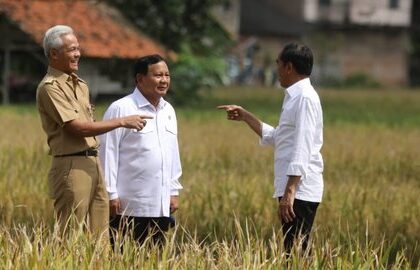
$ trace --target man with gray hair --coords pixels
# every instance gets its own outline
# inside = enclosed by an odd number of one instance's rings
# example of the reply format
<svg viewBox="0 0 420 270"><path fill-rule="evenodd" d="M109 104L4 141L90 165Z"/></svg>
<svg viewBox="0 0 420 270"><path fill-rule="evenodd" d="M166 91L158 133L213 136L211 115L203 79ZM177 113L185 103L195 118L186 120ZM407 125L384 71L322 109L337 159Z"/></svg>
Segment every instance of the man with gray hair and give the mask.
<svg viewBox="0 0 420 270"><path fill-rule="evenodd" d="M63 25L56 25L46 31L43 43L44 51L49 63L47 73L37 88L37 105L43 128L46 134L49 147L49 154L53 156L51 168L48 175L50 194L54 202L54 209L62 232L68 231L68 226L79 225L83 224L91 233L100 234L107 232L109 213L108 196L105 188L98 156L98 141L96 136L120 127L139 130L145 126L147 116L135 115L95 122L89 98L89 92L87 84L74 73L78 70L78 65L81 54L78 41L71 27Z"/></svg>

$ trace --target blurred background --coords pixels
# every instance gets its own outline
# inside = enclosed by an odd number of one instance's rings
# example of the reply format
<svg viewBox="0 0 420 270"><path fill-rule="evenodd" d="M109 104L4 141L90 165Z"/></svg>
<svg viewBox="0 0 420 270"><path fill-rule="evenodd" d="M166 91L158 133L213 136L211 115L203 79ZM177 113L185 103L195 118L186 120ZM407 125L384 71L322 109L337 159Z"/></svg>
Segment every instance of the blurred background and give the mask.
<svg viewBox="0 0 420 270"><path fill-rule="evenodd" d="M277 84L275 60L283 45L291 41L303 42L313 49L315 56L315 63L312 79L316 86L338 88L355 87L378 88L401 88L414 87L420 85L420 1L414 0L194 0L139 1L135 0L72 0L0 0L0 83L2 104L13 102L34 102L36 87L46 72L47 62L42 49L42 40L45 30L56 24L69 24L77 33L82 50L78 74L88 82L93 100L108 96L123 95L131 91L134 85L132 67L136 58L146 54L159 53L168 59L173 78L171 96L172 101L180 106L200 97L199 91L221 85L272 87Z"/></svg>

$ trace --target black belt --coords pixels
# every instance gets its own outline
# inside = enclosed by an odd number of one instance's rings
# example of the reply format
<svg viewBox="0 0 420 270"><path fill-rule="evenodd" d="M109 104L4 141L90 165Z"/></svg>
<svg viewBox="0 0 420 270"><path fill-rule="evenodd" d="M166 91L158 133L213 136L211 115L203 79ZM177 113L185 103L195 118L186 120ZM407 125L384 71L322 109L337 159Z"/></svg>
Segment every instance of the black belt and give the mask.
<svg viewBox="0 0 420 270"><path fill-rule="evenodd" d="M94 157L98 156L98 150L96 149L88 149L86 150L74 153L61 155L57 155L54 157L59 157L76 156L94 156Z"/></svg>

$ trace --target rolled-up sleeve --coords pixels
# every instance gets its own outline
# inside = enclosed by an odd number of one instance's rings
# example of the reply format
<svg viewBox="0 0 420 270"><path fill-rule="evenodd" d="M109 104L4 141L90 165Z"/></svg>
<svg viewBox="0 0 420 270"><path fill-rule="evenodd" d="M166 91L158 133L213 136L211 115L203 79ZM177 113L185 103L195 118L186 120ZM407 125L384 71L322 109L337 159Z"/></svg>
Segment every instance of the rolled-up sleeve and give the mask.
<svg viewBox="0 0 420 270"><path fill-rule="evenodd" d="M287 169L286 175L301 176L306 176L311 155L312 150L314 146L314 138L316 130L316 123L317 115L316 104L309 99L303 97L300 102L299 107L296 114L296 126L295 132L293 149L290 163Z"/></svg>
<svg viewBox="0 0 420 270"><path fill-rule="evenodd" d="M119 162L119 146L122 134L122 128L118 128L106 133L105 133L100 136L100 158L104 174L104 179L109 197L110 200L113 200L119 197L117 191L118 164ZM107 120L119 117L119 109L115 107L112 106L105 112L103 120Z"/></svg>
<svg viewBox="0 0 420 270"><path fill-rule="evenodd" d="M263 145L274 145L274 140L275 128L270 125L266 124L267 123L262 123L262 135L260 139L260 144Z"/></svg>
<svg viewBox="0 0 420 270"><path fill-rule="evenodd" d="M183 188L179 181L179 177L173 177L175 178L171 179L171 187L170 194L171 196L175 196L179 195L179 190ZM179 176L181 175L180 173Z"/></svg>

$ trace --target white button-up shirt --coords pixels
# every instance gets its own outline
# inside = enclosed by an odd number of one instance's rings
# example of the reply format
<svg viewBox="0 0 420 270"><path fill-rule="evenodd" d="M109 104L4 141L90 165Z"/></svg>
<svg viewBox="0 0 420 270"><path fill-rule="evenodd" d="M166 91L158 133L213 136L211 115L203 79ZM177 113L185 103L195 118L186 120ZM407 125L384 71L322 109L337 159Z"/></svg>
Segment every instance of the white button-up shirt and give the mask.
<svg viewBox="0 0 420 270"><path fill-rule="evenodd" d="M311 85L309 78L306 78L297 82L286 89L282 109L278 126L274 128L264 122L262 126L262 137L260 141L262 145L269 144L273 145L275 149L274 154L274 186L275 188L273 197L279 197L283 196L289 175L294 176L301 176L301 180L298 184L295 197L297 199L314 202L321 202L323 191L323 160L320 152L323 142L323 120L321 104L318 94Z"/></svg>
<svg viewBox="0 0 420 270"><path fill-rule="evenodd" d="M154 119L148 119L145 127L140 131L124 128L115 129L100 136L100 157L104 173L105 181L110 200L119 198L121 202L122 214L130 216L145 217L158 217L170 215L170 195L178 195L178 190L183 188L178 180L182 174L177 135L177 120L173 107L161 97L156 109L142 94L136 87L133 93L112 103L105 113L104 120L136 114L152 116Z"/></svg>

